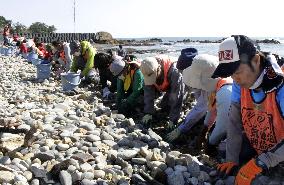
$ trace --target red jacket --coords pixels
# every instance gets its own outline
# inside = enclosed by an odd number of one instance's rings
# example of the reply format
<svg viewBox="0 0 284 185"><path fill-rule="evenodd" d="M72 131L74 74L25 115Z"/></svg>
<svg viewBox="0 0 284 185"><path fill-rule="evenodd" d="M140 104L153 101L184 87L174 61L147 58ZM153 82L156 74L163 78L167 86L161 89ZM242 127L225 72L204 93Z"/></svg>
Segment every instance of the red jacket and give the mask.
<svg viewBox="0 0 284 185"><path fill-rule="evenodd" d="M22 43L20 46L20 52L23 53L27 53L28 51L28 49L25 43Z"/></svg>

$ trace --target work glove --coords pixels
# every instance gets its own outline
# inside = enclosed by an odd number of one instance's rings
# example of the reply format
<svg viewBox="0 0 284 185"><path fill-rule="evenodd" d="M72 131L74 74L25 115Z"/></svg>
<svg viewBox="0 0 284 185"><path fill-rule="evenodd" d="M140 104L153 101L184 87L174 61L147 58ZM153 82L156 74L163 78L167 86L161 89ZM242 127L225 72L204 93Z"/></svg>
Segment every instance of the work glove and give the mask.
<svg viewBox="0 0 284 185"><path fill-rule="evenodd" d="M167 124L167 130L173 130L175 128L175 124L171 121L168 121Z"/></svg>
<svg viewBox="0 0 284 185"><path fill-rule="evenodd" d="M250 185L253 180L254 180L257 175L261 173L264 169L258 165L256 164L256 160L254 159L252 159L242 167L240 169L235 179L235 185Z"/></svg>
<svg viewBox="0 0 284 185"><path fill-rule="evenodd" d="M142 121L143 124L149 124L150 122L151 120L152 122L152 118L153 119L151 114L147 114L143 116Z"/></svg>
<svg viewBox="0 0 284 185"><path fill-rule="evenodd" d="M110 92L108 87L105 87L103 90L103 98L105 99L109 99L109 95L112 93Z"/></svg>
<svg viewBox="0 0 284 185"><path fill-rule="evenodd" d="M178 138L181 134L181 132L179 128L177 128L175 129L168 134L167 133L166 139L168 142L172 142Z"/></svg>
<svg viewBox="0 0 284 185"><path fill-rule="evenodd" d="M233 162L226 162L224 163L218 164L217 167L217 171L218 175L222 178L224 178L228 176L230 176L236 171L238 167L237 163Z"/></svg>

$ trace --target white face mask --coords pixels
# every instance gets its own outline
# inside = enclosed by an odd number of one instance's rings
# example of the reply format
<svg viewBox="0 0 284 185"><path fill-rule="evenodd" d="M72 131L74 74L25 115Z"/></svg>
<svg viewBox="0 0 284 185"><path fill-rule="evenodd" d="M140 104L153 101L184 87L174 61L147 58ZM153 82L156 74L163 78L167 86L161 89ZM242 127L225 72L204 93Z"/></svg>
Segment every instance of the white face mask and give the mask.
<svg viewBox="0 0 284 185"><path fill-rule="evenodd" d="M119 77L118 75L118 79L122 80L122 82L125 78L125 76L124 75L120 75Z"/></svg>
<svg viewBox="0 0 284 185"><path fill-rule="evenodd" d="M265 74L264 69L262 73L263 74L261 74L251 87L248 89L254 89L258 88L261 84L263 80L264 74Z"/></svg>
<svg viewBox="0 0 284 185"><path fill-rule="evenodd" d="M74 54L74 56L80 56L80 52L78 51L77 50Z"/></svg>

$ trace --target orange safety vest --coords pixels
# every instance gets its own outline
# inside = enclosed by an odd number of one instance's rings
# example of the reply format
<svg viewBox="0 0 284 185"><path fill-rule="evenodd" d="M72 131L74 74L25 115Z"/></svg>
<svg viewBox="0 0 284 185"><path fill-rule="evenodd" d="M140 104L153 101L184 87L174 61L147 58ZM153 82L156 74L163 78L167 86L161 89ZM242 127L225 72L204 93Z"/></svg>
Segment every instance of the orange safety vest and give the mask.
<svg viewBox="0 0 284 185"><path fill-rule="evenodd" d="M281 114L279 106L276 100L276 95L277 91L275 90L267 94L264 100L259 103L254 103L250 90L241 88L241 107L242 123L246 134L251 144L258 154L260 154L270 149L283 139L284 139L284 119Z"/></svg>
<svg viewBox="0 0 284 185"><path fill-rule="evenodd" d="M63 60L66 65L67 63L67 61L65 57L65 53L66 52L62 51L59 53L59 57Z"/></svg>
<svg viewBox="0 0 284 185"><path fill-rule="evenodd" d="M216 99L216 93L225 85L233 84L233 79L230 77L226 78L222 78L219 80L218 81L216 85L216 91L211 93L209 97L208 98L208 108L211 113L209 118L208 125L208 131L213 126L217 116Z"/></svg>
<svg viewBox="0 0 284 185"><path fill-rule="evenodd" d="M162 60L161 64L162 62L164 69L163 67L164 71L164 79L162 84L160 85L154 84L154 85L159 91L163 91L163 92L167 90L169 86L168 76L168 72L170 68L173 63L170 59L162 59Z"/></svg>

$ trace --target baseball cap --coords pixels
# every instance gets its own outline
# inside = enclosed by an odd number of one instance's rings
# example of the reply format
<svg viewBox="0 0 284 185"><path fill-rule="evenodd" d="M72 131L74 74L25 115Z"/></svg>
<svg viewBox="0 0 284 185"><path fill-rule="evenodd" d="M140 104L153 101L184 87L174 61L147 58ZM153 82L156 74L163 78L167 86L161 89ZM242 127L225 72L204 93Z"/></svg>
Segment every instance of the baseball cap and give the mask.
<svg viewBox="0 0 284 185"><path fill-rule="evenodd" d="M156 83L157 74L157 70L159 65L156 59L157 58L151 57L146 57L141 63L141 67L140 67L142 74L143 72L144 80L144 84L147 85L152 85Z"/></svg>
<svg viewBox="0 0 284 185"><path fill-rule="evenodd" d="M70 43L69 48L70 46L70 53L72 56L75 52L80 51L80 42L78 40L74 40Z"/></svg>
<svg viewBox="0 0 284 185"><path fill-rule="evenodd" d="M197 49L193 48L186 48L181 50L181 54L178 59L176 67L178 68L176 69L183 70L188 67L192 64L193 59L198 53Z"/></svg>
<svg viewBox="0 0 284 185"><path fill-rule="evenodd" d="M114 76L118 76L123 70L125 66L125 62L123 61L121 57L116 57L113 62L112 62L110 66L110 70Z"/></svg>
<svg viewBox="0 0 284 185"><path fill-rule="evenodd" d="M248 37L243 35L234 35L226 39L220 44L219 49L218 55L219 57L219 64L212 76L212 78L223 77L223 78L231 76L238 68L241 63L246 63L250 62L255 55L259 50L259 46L252 40Z"/></svg>

